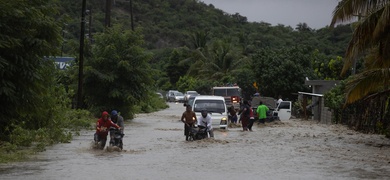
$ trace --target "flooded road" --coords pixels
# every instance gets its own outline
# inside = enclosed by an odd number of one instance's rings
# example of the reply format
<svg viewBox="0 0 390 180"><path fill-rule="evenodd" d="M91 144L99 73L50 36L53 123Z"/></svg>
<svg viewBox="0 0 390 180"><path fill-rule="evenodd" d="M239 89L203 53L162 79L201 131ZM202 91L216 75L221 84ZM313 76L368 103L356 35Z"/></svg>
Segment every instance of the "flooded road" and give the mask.
<svg viewBox="0 0 390 180"><path fill-rule="evenodd" d="M256 125L253 132L242 132L240 128L232 128L227 131L214 131L215 139L210 139L192 142L186 142L183 133L183 125L179 120L182 113L185 109L182 104L169 103L170 108L159 112L148 114L140 114L133 120L125 123L124 151L120 152L111 152L91 149L94 131L83 131L80 136L75 136L73 142L66 144L60 144L50 147L44 152L38 154L29 161L0 165L0 179L40 179L44 180L61 179L99 179L220 179L390 179L390 141L383 136L362 134L341 126L331 125L323 125L310 121L294 120L271 123L261 126Z"/></svg>

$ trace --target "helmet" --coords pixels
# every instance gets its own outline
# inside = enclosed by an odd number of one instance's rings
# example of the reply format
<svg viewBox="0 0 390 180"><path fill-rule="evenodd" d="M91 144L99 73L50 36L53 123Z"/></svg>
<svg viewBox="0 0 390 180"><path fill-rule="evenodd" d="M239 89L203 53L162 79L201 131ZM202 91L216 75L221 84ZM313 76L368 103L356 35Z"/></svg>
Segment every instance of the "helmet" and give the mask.
<svg viewBox="0 0 390 180"><path fill-rule="evenodd" d="M208 113L207 110L202 110L201 113L202 117L205 118L206 118Z"/></svg>
<svg viewBox="0 0 390 180"><path fill-rule="evenodd" d="M114 110L111 112L111 116L115 116L119 114L118 113L116 110Z"/></svg>

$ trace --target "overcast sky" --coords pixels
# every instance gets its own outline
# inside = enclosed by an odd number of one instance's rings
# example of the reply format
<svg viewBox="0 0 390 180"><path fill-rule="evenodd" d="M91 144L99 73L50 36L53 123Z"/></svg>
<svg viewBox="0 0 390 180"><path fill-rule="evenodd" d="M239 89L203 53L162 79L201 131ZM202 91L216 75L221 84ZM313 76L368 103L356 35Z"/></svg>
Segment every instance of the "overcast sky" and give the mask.
<svg viewBox="0 0 390 180"><path fill-rule="evenodd" d="M318 29L330 24L332 16L332 13L339 0L200 0L207 4L213 4L217 8L231 14L238 12L239 14L248 18L248 21L265 22L269 23L273 25L281 24L295 28L298 23L303 22L307 23L310 28Z"/></svg>

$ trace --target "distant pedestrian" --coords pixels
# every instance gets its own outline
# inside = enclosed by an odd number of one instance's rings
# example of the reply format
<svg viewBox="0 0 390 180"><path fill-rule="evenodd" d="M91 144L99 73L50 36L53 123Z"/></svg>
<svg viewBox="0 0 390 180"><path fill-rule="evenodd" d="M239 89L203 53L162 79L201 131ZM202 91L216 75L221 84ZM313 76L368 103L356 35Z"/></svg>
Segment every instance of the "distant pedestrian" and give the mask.
<svg viewBox="0 0 390 180"><path fill-rule="evenodd" d="M249 119L248 126L247 126L249 131L252 131L252 127L254 123L255 119L254 117L254 113L251 105L249 109L250 110L249 115Z"/></svg>
<svg viewBox="0 0 390 180"><path fill-rule="evenodd" d="M248 101L246 100L244 100L244 102L239 113L240 117L240 121L242 124L243 131L248 131L248 125L250 117L250 106Z"/></svg>
<svg viewBox="0 0 390 180"><path fill-rule="evenodd" d="M258 107L256 111L258 115L259 119L259 125L260 123L264 124L267 117L267 111L270 109L265 105L264 105L262 101L260 101L260 105Z"/></svg>

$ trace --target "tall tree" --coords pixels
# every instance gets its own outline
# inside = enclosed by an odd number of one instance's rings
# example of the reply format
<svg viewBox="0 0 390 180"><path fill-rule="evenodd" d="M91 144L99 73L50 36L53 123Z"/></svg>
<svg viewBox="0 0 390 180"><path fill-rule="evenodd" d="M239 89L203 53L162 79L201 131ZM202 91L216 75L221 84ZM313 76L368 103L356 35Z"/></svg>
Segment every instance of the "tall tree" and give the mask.
<svg viewBox="0 0 390 180"><path fill-rule="evenodd" d="M255 73L255 80L258 84L259 90L262 95L276 98L278 95L282 95L284 97L288 97L289 99L296 98L296 96L291 94L300 91L308 91L307 87L304 85L305 77L313 78L314 74L311 63L311 59L313 59L313 53L304 47L294 47L290 48L284 48L275 50L271 49L261 49L252 57L253 61L253 70Z"/></svg>
<svg viewBox="0 0 390 180"><path fill-rule="evenodd" d="M115 26L102 33L95 35L95 46L93 50L94 57L86 62L85 83L85 95L87 103L92 110L96 113L103 110L110 110L115 109L121 111L126 118L132 118L134 111L132 111L135 105L148 98L148 91L153 88L153 81L151 77L151 69L148 63L152 56L146 52L142 47L143 43L143 38L138 31L124 30L119 26Z"/></svg>
<svg viewBox="0 0 390 180"><path fill-rule="evenodd" d="M12 123L11 119L18 119L22 120L35 119L39 115L39 111L42 106L42 97L46 92L45 76L48 76L44 68L47 63L43 57L58 54L61 38L61 25L52 17L58 12L54 5L50 4L51 0L32 0L28 1L20 0L14 0L12 1L1 1L0 6L0 75L1 79L0 84L0 100L3 105L0 109L0 131L3 132L4 128L8 123Z"/></svg>
<svg viewBox="0 0 390 180"><path fill-rule="evenodd" d="M215 40L213 44L202 49L195 50L191 59L194 61L189 70L189 74L193 75L197 74L198 77L220 81L220 83L234 83L234 77L234 73L247 59L243 57L241 52L237 52L232 44L229 40Z"/></svg>
<svg viewBox="0 0 390 180"><path fill-rule="evenodd" d="M366 68L362 73L355 76L352 80L347 83L347 102L351 103L370 95L374 96L390 92L390 10L390 1L386 0L341 0L333 13L332 26L339 22L349 21L355 18L356 15L363 15L362 19L356 23L356 27L353 33L352 39L349 44L346 51L346 58L342 72L345 73L357 61L357 57L365 53L370 53L365 59Z"/></svg>

